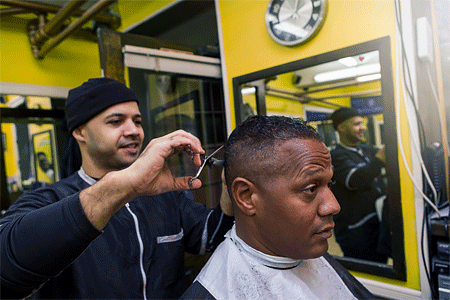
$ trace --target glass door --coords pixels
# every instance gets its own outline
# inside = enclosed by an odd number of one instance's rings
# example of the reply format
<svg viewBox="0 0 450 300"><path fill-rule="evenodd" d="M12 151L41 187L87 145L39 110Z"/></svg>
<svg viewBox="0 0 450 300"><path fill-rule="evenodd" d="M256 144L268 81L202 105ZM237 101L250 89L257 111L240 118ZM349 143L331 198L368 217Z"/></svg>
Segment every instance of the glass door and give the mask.
<svg viewBox="0 0 450 300"><path fill-rule="evenodd" d="M130 79L130 86L137 94L141 101L140 106L145 134L145 145L151 140L177 130L182 129L200 138L207 155L211 153L226 142L226 127L222 83L220 79L194 76L172 73L164 73L133 68L129 69ZM205 169L200 176L203 184L202 188L194 191L197 201L213 208L218 204L221 190L221 174L222 168L213 166ZM174 176L186 176L193 175L198 171L186 153L182 153L169 159L168 164ZM220 150L217 157L221 158L224 150Z"/></svg>

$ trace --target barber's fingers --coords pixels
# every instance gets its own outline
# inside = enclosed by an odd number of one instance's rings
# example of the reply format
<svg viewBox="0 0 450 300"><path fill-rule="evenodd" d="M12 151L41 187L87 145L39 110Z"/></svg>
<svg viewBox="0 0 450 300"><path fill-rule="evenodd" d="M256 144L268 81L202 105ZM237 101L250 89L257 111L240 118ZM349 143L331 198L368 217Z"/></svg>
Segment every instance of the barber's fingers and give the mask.
<svg viewBox="0 0 450 300"><path fill-rule="evenodd" d="M192 181L192 185L190 187L189 182L192 177L186 176L184 177L180 177L174 178L174 190L180 190L197 189L201 187L203 185L202 184L201 180L197 178Z"/></svg>
<svg viewBox="0 0 450 300"><path fill-rule="evenodd" d="M172 155L180 152L185 151L188 155L192 156L193 161L196 166L201 166L201 160L200 155L206 153L202 147L199 139L193 135L185 131L181 130L176 131L162 137L153 139L142 153L141 155L145 155L149 151L154 154L158 154L166 159Z"/></svg>

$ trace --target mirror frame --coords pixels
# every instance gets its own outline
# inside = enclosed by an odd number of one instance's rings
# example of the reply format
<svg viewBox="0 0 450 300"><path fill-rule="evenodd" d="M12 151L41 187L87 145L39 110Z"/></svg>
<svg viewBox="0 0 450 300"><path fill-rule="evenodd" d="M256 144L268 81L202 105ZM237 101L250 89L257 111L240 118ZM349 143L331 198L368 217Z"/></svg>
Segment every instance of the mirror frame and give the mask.
<svg viewBox="0 0 450 300"><path fill-rule="evenodd" d="M381 85L383 105L384 130L386 149L386 175L389 181L387 188L387 195L390 207L390 221L392 236L392 251L393 265L384 264L346 257L334 256L345 268L370 274L406 281L406 270L404 246L404 239L399 170L396 120L395 111L395 97L392 72L391 44L389 35L377 39L350 46L340 49L280 65L232 78L234 98L236 126L242 123L241 113L243 109L243 101L241 91L242 84L294 71L337 60L342 57L359 55L368 52L378 50L381 69ZM258 114L266 114L265 103L257 103Z"/></svg>

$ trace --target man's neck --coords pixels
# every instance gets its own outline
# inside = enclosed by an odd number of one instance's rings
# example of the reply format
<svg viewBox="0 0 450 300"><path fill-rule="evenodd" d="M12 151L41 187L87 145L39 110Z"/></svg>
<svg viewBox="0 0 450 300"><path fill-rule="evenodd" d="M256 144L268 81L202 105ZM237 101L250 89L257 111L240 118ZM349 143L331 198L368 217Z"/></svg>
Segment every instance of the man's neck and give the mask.
<svg viewBox="0 0 450 300"><path fill-rule="evenodd" d="M99 179L103 177L104 175L108 173L108 171L99 169L92 165L93 164L84 163L83 161L82 166L82 167L86 175L87 175L98 180Z"/></svg>
<svg viewBox="0 0 450 300"><path fill-rule="evenodd" d="M340 143L348 147L352 147L354 148L361 143L360 142L360 141L353 142L348 140L349 139L346 139L342 137L340 139Z"/></svg>

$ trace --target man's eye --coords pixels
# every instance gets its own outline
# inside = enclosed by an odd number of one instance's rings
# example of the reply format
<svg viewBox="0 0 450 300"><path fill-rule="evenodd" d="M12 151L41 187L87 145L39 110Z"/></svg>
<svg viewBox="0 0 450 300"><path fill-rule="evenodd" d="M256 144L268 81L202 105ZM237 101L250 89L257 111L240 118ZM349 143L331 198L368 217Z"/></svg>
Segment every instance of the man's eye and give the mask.
<svg viewBox="0 0 450 300"><path fill-rule="evenodd" d="M314 193L317 188L317 185L310 185L312 186L308 186L305 190L307 192Z"/></svg>
<svg viewBox="0 0 450 300"><path fill-rule="evenodd" d="M120 123L120 120L118 119L115 119L111 120L107 123L114 125L116 125Z"/></svg>

